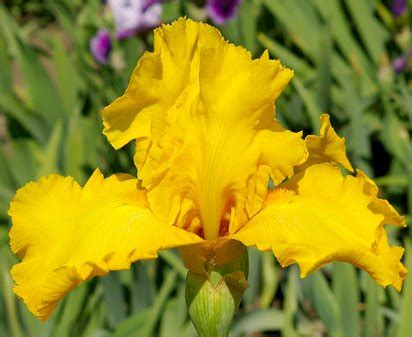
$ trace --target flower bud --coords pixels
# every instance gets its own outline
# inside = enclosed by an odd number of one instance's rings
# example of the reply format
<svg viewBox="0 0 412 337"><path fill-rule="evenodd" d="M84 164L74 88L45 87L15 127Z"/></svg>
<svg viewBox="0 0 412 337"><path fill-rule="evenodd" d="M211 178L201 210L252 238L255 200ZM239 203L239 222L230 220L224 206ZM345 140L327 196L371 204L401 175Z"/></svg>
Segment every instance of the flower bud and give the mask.
<svg viewBox="0 0 412 337"><path fill-rule="evenodd" d="M181 249L181 254L186 266L193 266L193 254L206 251L208 254L203 254L204 259L195 259L203 262L202 266L198 266L193 268L189 268L186 283L186 301L190 317L200 337L227 337L230 330L232 321L245 291L248 285L247 281L248 271L248 257L246 248L237 241L226 242L223 250L215 247L203 249L198 247L194 249L189 248ZM225 259L224 256L229 256L225 252L230 251L230 260ZM192 254L190 258L192 263L188 262L188 255L191 251Z"/></svg>

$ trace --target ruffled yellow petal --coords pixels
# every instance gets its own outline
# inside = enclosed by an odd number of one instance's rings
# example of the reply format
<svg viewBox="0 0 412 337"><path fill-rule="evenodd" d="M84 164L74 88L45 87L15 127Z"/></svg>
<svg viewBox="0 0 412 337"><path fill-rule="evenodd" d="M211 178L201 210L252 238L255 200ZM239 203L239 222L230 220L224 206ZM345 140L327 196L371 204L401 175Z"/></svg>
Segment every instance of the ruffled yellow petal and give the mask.
<svg viewBox="0 0 412 337"><path fill-rule="evenodd" d="M165 25L155 31L154 52L145 54L139 62L126 93L103 111L105 134L115 147L120 147L133 139L137 140L135 160L143 187L147 189L147 196L151 210L164 221L198 233L211 240L228 232L234 232L246 222L250 212L256 212L267 192L266 187L270 174L276 183L293 174L293 167L303 162L307 155L301 133L293 133L283 129L275 119L274 101L279 95L292 76L292 71L280 65L279 61L270 60L266 51L260 59L253 60L248 52L225 41L216 28L182 18L169 25ZM258 171L261 178L254 179Z"/></svg>
<svg viewBox="0 0 412 337"><path fill-rule="evenodd" d="M330 116L324 113L320 118L321 122L320 132L320 136L312 135L308 135L305 139L306 147L309 153L308 160L294 171L301 171L311 165L327 162L341 165L349 171L353 173L353 168L348 159L346 154L345 139L338 136L330 123Z"/></svg>
<svg viewBox="0 0 412 337"><path fill-rule="evenodd" d="M12 250L22 258L22 262L13 267L12 274L15 283L14 292L23 298L29 309L41 320L46 320L62 297L69 291L80 283L97 275L104 275L110 271L129 268L130 264L138 259L156 258L158 250L198 242L200 238L179 228L167 225L156 219L148 208L144 193L136 188L137 180L127 175L115 175L105 179L97 169L85 186L81 187L71 178L54 175L29 183L19 190L11 203L9 213L12 218L13 225L10 233Z"/></svg>
<svg viewBox="0 0 412 337"><path fill-rule="evenodd" d="M400 226L404 226L404 220L387 201L377 198L378 189L375 184L359 170L356 177L351 176L343 177L339 169L329 164L317 164L296 175L289 181L270 193L263 209L233 237L248 246L255 245L262 250L272 250L283 267L295 262L299 264L303 276L331 261L347 261L365 270L382 286L392 285L399 291L407 271L400 261L404 248L390 246L383 225L388 223Z"/></svg>

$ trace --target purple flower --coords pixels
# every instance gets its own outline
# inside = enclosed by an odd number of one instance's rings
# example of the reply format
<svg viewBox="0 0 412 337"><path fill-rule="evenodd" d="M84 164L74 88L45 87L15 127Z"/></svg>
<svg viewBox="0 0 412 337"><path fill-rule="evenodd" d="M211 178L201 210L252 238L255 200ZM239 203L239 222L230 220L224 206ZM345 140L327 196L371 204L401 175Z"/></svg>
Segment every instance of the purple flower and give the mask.
<svg viewBox="0 0 412 337"><path fill-rule="evenodd" d="M393 62L392 61L392 66L393 70L397 73L399 73L403 71L408 67L409 63L409 62L412 58L412 48L409 49L409 50L402 55L395 58Z"/></svg>
<svg viewBox="0 0 412 337"><path fill-rule="evenodd" d="M142 10L145 11L150 7L155 4L162 2L162 0L143 0L142 3Z"/></svg>
<svg viewBox="0 0 412 337"><path fill-rule="evenodd" d="M408 4L407 5L407 0L392 0L392 13L393 13L395 17L399 17L403 15L403 13L407 10Z"/></svg>
<svg viewBox="0 0 412 337"><path fill-rule="evenodd" d="M119 39L125 39L137 33L157 26L160 22L160 18L162 10L162 6L158 2L160 1L138 0L108 0L109 5L114 16L116 28L116 37Z"/></svg>
<svg viewBox="0 0 412 337"><path fill-rule="evenodd" d="M111 40L109 32L105 29L100 29L97 33L90 41L90 49L96 61L103 64L107 64L109 60L109 56L111 48Z"/></svg>
<svg viewBox="0 0 412 337"><path fill-rule="evenodd" d="M237 13L237 8L242 0L208 0L206 6L207 11L210 18L217 24L221 25L225 24L229 20L235 18Z"/></svg>
<svg viewBox="0 0 412 337"><path fill-rule="evenodd" d="M405 56L400 56L396 58L395 58L392 64L392 66L395 72L398 73L402 72L407 66L408 64L408 58Z"/></svg>

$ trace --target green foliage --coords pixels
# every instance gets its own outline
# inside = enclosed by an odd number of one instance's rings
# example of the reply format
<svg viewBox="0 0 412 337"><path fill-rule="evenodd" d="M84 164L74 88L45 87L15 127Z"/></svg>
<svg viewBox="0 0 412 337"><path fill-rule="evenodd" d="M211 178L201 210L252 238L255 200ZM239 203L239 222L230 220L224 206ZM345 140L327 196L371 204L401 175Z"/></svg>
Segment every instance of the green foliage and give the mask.
<svg viewBox="0 0 412 337"><path fill-rule="evenodd" d="M8 248L8 204L16 189L29 181L53 172L74 176L80 182L84 182L95 167L99 167L107 174L114 172L134 172L131 147L115 152L101 135L100 109L123 92L137 59L151 43L151 34L115 42L110 65L102 66L95 63L89 51L89 40L101 26L114 27L110 17L102 8L100 1L33 1L6 1L0 9L0 336L23 337L124 337L128 336L195 337L196 333L188 319L184 296L185 269L175 252L162 252L158 261L139 262L130 269L88 282L70 293L47 323L39 323L13 294L9 270L16 260ZM366 0L243 0L238 16L221 29L225 37L248 48L256 57L266 48L270 54L295 70L295 78L277 104L278 118L291 129L318 132L320 113L329 112L337 131L346 136L349 155L355 166L376 177L383 196L388 198L412 224L412 112L411 69L395 75L390 61L405 52L411 45L408 21L410 13L394 20L389 10L389 2ZM409 337L411 329L412 281L408 279L402 293L379 287L365 274L348 265L333 264L301 281L296 267L282 270L271 255L250 250L250 285L232 328L232 337L249 336L265 331L284 336L326 336L353 337L370 336ZM203 15L194 3L186 1L164 2L164 21L170 21L182 14L199 18ZM404 242L407 231L390 236L392 242ZM412 248L408 248L408 267L412 270Z"/></svg>

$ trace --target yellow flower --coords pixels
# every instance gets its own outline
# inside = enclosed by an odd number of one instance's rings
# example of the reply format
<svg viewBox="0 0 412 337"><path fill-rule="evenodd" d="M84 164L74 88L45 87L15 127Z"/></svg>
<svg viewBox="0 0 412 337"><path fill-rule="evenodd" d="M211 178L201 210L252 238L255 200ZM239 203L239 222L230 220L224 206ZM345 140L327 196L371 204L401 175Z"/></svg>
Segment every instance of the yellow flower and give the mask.
<svg viewBox="0 0 412 337"><path fill-rule="evenodd" d="M104 134L115 148L120 148L132 140L136 141L135 163L138 169L138 178L127 175L114 175L105 179L97 169L83 188L71 178L54 175L27 184L16 193L9 210L13 225L10 233L12 250L22 258L22 262L13 267L14 290L38 318L46 320L62 297L75 286L97 275L104 275L110 271L128 268L135 260L156 258L158 250L187 246L180 251L187 266L200 272L213 254L215 261L229 259L239 241L245 245L273 251L282 266L297 262L303 276L331 261L347 261L365 270L383 286L392 285L399 290L407 270L400 261L404 249L390 246L383 226L388 223L403 227L404 221L387 201L378 198L377 186L361 171L345 177L337 165L353 170L345 154L344 140L338 137L331 126L327 115L322 116L320 135L302 138L302 134L285 130L275 118L274 102L293 75L292 71L282 66L279 61L270 60L266 51L259 59L253 60L248 52L225 41L217 30L208 25L184 19L154 30L154 52L146 52L139 61L125 94L103 110ZM276 187L269 191L267 187L271 177Z"/></svg>

